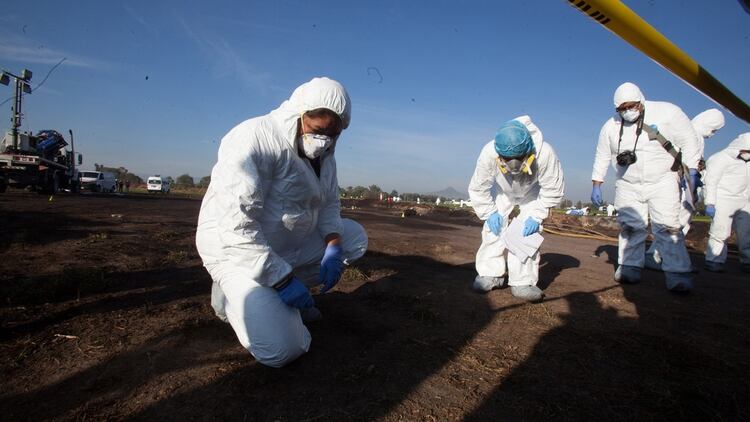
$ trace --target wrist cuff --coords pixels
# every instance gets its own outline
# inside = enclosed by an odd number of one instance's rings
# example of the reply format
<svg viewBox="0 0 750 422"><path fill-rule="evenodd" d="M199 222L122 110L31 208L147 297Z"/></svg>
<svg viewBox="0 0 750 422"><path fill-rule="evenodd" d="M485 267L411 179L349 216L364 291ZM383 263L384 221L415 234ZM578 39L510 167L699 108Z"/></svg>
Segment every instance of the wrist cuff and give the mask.
<svg viewBox="0 0 750 422"><path fill-rule="evenodd" d="M283 289L287 286L288 286L291 281L294 277L293 273L290 273L286 276L280 281L274 285L273 286L274 289L278 291Z"/></svg>

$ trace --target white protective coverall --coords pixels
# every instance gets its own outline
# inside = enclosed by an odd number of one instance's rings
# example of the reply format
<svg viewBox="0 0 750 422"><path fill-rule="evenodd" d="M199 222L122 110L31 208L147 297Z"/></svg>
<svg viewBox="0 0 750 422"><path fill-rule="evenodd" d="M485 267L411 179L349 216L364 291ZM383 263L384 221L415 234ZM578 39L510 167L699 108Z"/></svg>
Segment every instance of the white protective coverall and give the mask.
<svg viewBox="0 0 750 422"><path fill-rule="evenodd" d="M698 136L700 156L703 158L705 149L705 139L713 136L715 132L722 128L725 124L725 119L723 113L717 109L714 108L703 111L694 117L691 122L695 131Z"/></svg>
<svg viewBox="0 0 750 422"><path fill-rule="evenodd" d="M699 155L703 160L705 145L705 139L714 135L716 131L722 128L725 124L725 120L722 112L717 109L713 108L704 111L695 116L691 121L693 128L696 133L697 137ZM683 203L683 205L680 209L680 214L679 219L685 238L690 230L690 225L693 216L693 212L692 208ZM653 269L661 269L661 257L656 248L656 242L653 242L647 252L646 261L646 266ZM702 195L703 188L698 187L698 196ZM681 194L683 198L687 195L683 187ZM705 178L705 170L701 175Z"/></svg>
<svg viewBox="0 0 750 422"><path fill-rule="evenodd" d="M606 122L600 132L592 174L592 181L604 181L609 165L613 166L616 172L615 195L615 207L618 212L617 220L621 227L619 236L618 265L643 268L648 224L650 218L655 239L663 261L662 269L666 274L668 289L679 279L683 280L692 269L690 259L686 248L679 218L681 202L678 174L670 169L675 160L657 140L649 141L646 131L642 132L636 145L636 123L625 122L619 152L635 149L637 161L629 166L619 166L617 162L619 130L624 120L617 113ZM666 102L646 101L639 89L634 84L628 84L632 88L621 92L619 88L615 97L615 106L628 101L639 101L645 105L644 125L656 125L659 131L682 152L682 161L691 169L696 169L700 158L695 132L689 119L678 106Z"/></svg>
<svg viewBox="0 0 750 422"><path fill-rule="evenodd" d="M509 216L515 205L520 205L520 214L516 217L524 221L531 216L541 222L549 216L549 208L557 206L564 196L564 180L562 168L553 148L544 141L542 133L527 115L513 119L525 125L533 139L536 157L531 167L532 175L524 173L516 175L501 172L498 166L494 140L486 144L481 151L469 187L469 192L471 203L478 218L485 221L496 211L503 217L503 226L501 232L509 225ZM506 254L507 256L508 284L512 286L521 286L536 285L538 279L540 252L522 262L502 246L500 236L494 234L485 222L482 231L482 243L476 255L476 269L479 276L502 277L506 272Z"/></svg>
<svg viewBox="0 0 750 422"><path fill-rule="evenodd" d="M292 272L308 286L319 283L318 276L320 262L326 246L323 238L330 233L340 233L345 263L357 259L365 253L368 241L363 227L354 221L341 218L334 146L321 156L320 177L316 175L309 161L298 153L297 127L301 113L318 108L329 108L341 117L344 129L349 125L351 105L348 95L339 83L327 78L316 78L297 88L288 100L269 114L244 121L229 131L221 141L217 162L211 173L211 181L202 203L196 237L197 249L214 282L212 304L220 317L224 311L240 342L259 362L269 366L281 367L309 350L311 338L301 319L298 309L286 305L272 286L281 281Z"/></svg>
<svg viewBox="0 0 750 422"><path fill-rule="evenodd" d="M733 224L737 238L737 243L740 254L740 261L744 267L750 265L750 163L737 158L739 150L750 150L750 132L742 134L729 144L727 148L711 156L706 164L707 174L704 182L706 191L705 204L715 206L715 214L711 224L706 252L706 261L722 264L726 261L727 251L726 242L730 235Z"/></svg>

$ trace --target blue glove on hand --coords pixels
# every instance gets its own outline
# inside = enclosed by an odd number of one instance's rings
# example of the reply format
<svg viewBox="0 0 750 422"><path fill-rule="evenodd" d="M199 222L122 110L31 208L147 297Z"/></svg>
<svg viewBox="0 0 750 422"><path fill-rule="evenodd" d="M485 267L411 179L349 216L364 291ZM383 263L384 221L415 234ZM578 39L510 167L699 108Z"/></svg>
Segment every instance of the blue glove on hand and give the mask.
<svg viewBox="0 0 750 422"><path fill-rule="evenodd" d="M538 231L540 226L540 222L539 222L535 219L531 217L529 217L525 220L523 234L524 236L528 236Z"/></svg>
<svg viewBox="0 0 750 422"><path fill-rule="evenodd" d="M496 235L500 234L503 222L503 217L496 212L494 212L486 221L488 226L492 233Z"/></svg>
<svg viewBox="0 0 750 422"><path fill-rule="evenodd" d="M288 306L300 309L310 308L314 306L314 301L308 289L300 280L293 276L292 279L282 288L277 290L282 301Z"/></svg>
<svg viewBox="0 0 750 422"><path fill-rule="evenodd" d="M700 176L699 172L695 169L689 169L689 173L690 175L693 188L693 196L696 197L695 193L697 192L697 188L699 187L701 182L700 180Z"/></svg>
<svg viewBox="0 0 750 422"><path fill-rule="evenodd" d="M325 293L337 284L341 277L343 270L342 247L339 245L335 244L327 246L321 262L319 279L324 286L320 293Z"/></svg>
<svg viewBox="0 0 750 422"><path fill-rule="evenodd" d="M602 185L598 184L593 186L591 195L591 199L592 203L598 207L603 205L603 201L601 189L601 186Z"/></svg>
<svg viewBox="0 0 750 422"><path fill-rule="evenodd" d="M659 132L658 127L656 124L650 124L649 126L656 132L658 133Z"/></svg>
<svg viewBox="0 0 750 422"><path fill-rule="evenodd" d="M705 214L710 217L713 218L714 218L716 210L714 205L707 205L705 209Z"/></svg>

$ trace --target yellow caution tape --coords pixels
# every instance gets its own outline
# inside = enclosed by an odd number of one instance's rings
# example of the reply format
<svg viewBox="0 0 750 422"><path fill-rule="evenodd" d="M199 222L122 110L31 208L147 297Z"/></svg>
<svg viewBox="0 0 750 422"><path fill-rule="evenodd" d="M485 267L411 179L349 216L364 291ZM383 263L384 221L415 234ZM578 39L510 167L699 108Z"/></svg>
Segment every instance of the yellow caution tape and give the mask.
<svg viewBox="0 0 750 422"><path fill-rule="evenodd" d="M724 107L738 117L750 124L750 107L683 51L619 0L567 0L571 5L590 17L644 53L652 59L716 102Z"/></svg>

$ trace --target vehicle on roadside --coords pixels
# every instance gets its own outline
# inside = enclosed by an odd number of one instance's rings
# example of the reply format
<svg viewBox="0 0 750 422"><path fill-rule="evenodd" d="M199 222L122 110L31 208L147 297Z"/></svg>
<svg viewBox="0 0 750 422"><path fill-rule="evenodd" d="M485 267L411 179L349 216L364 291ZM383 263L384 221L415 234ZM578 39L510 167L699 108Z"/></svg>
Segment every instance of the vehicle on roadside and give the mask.
<svg viewBox="0 0 750 422"><path fill-rule="evenodd" d="M77 153L72 149L66 148L69 144L58 131L50 130L43 130L34 135L27 133L18 133L8 132L0 143L0 193L4 192L8 186L22 189L27 188L42 193L54 194L61 190L66 189L72 192L77 192L79 188L79 173L76 165L82 164L82 155ZM69 130L71 143L73 134Z"/></svg>
<svg viewBox="0 0 750 422"><path fill-rule="evenodd" d="M115 192L116 186L116 180L114 175L108 172L92 171L83 171L80 173L81 185L81 190L89 190L93 192L97 192L110 193Z"/></svg>
<svg viewBox="0 0 750 422"><path fill-rule="evenodd" d="M170 184L169 180L159 175L148 177L147 182L147 193L170 193Z"/></svg>

